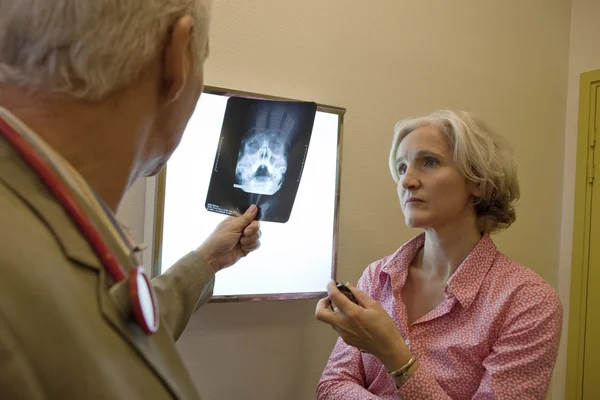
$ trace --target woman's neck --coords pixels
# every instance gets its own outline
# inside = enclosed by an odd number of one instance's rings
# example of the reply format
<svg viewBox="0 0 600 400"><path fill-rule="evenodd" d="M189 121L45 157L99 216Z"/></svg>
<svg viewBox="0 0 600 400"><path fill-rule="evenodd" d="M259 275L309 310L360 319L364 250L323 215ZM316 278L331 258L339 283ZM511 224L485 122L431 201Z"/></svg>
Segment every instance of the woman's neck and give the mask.
<svg viewBox="0 0 600 400"><path fill-rule="evenodd" d="M468 221L463 221L436 229L426 229L424 246L421 255L421 266L428 275L444 283L448 280L466 258L480 240L482 236L480 232L476 229L476 221L469 218Z"/></svg>

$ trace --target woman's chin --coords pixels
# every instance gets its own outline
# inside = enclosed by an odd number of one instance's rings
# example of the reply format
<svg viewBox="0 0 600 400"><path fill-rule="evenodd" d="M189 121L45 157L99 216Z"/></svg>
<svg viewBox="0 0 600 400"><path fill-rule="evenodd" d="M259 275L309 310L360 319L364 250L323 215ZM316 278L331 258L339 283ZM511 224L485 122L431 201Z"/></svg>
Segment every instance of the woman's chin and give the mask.
<svg viewBox="0 0 600 400"><path fill-rule="evenodd" d="M420 218L413 216L408 216L406 217L405 218L405 224L406 224L408 228L424 228L428 226L427 220L424 218Z"/></svg>

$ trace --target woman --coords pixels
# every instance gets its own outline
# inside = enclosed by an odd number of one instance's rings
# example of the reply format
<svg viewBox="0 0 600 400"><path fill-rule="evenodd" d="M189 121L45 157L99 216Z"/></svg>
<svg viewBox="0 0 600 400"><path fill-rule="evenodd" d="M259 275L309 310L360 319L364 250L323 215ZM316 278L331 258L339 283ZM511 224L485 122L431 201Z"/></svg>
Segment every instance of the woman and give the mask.
<svg viewBox="0 0 600 400"><path fill-rule="evenodd" d="M554 366L561 332L562 308L555 290L538 275L499 253L489 235L510 226L515 219L514 203L519 197L516 163L506 142L469 114L462 112L439 111L425 117L401 121L396 126L390 156L391 173L398 186L398 195L407 226L425 231L403 245L394 253L369 265L358 282L358 288L348 284L358 302L354 304L337 289L333 281L328 287L329 296L318 303L316 319L333 326L340 335L317 387L318 399L482 399L499 398L544 400Z"/></svg>

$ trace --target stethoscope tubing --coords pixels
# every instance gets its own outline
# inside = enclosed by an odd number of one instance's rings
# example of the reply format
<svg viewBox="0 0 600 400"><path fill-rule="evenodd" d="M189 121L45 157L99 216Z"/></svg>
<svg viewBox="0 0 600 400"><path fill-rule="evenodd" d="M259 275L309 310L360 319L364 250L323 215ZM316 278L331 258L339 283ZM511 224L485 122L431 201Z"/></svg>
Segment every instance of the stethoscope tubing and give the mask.
<svg viewBox="0 0 600 400"><path fill-rule="evenodd" d="M129 290L133 315L138 324L145 333L151 334L157 331L159 323L158 308L152 286L141 266L134 267L128 275L99 233L93 223L82 208L77 202L66 186L39 153L17 132L0 117L0 133L23 159L35 172L40 179L51 192L76 224L100 260L104 268L115 283L129 279ZM151 303L151 317L144 313L142 302L141 290L147 290Z"/></svg>
<svg viewBox="0 0 600 400"><path fill-rule="evenodd" d="M36 173L45 185L54 195L59 201L65 210L77 225L92 247L114 282L119 282L127 278L127 274L106 244L93 224L62 182L41 157L39 153L32 148L26 140L4 121L0 118L0 133L21 156L26 162Z"/></svg>

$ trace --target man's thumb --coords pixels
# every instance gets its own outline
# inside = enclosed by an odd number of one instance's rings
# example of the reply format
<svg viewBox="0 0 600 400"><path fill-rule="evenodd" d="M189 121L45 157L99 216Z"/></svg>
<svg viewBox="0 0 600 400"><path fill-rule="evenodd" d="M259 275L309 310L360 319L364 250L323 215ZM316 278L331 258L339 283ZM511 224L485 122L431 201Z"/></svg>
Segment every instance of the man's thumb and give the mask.
<svg viewBox="0 0 600 400"><path fill-rule="evenodd" d="M246 211L245 213L236 218L236 222L239 224L240 229L243 229L252 222L255 218L258 210L256 205L252 204Z"/></svg>

